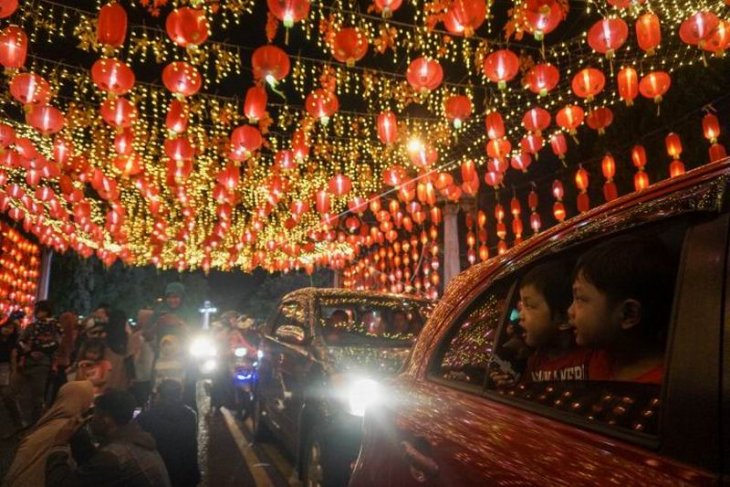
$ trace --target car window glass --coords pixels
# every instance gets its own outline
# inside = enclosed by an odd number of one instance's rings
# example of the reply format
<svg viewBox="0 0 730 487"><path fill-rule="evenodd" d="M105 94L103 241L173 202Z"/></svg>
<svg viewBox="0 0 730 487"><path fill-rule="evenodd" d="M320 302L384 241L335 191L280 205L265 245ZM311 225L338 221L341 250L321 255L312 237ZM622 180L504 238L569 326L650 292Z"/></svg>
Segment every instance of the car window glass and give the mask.
<svg viewBox="0 0 730 487"><path fill-rule="evenodd" d="M497 330L505 310L509 288L504 282L491 286L469 306L467 310L453 323L450 330L441 346L431 371L433 377L462 385L471 386L481 388L486 378L487 367L491 359Z"/></svg>
<svg viewBox="0 0 730 487"><path fill-rule="evenodd" d="M679 257L687 225L682 219L580 246L527 266L515 274L517 283L489 368L487 387L502 395L575 415L584 420L651 435L658 435L664 365Z"/></svg>
<svg viewBox="0 0 730 487"><path fill-rule="evenodd" d="M287 302L282 305L274 326L273 332L275 333L278 328L285 325L292 325L304 328L307 332L310 330L306 330L304 308L299 302Z"/></svg>

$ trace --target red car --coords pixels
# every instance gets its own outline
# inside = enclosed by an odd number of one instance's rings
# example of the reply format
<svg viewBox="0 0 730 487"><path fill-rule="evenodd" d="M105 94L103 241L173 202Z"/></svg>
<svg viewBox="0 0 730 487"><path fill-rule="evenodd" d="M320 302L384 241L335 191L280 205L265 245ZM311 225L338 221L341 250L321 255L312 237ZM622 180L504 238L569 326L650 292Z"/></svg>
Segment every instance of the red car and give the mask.
<svg viewBox="0 0 730 487"><path fill-rule="evenodd" d="M381 401L365 413L363 442L349 487L429 485L724 485L730 481L730 280L728 272L730 221L730 162L726 159L613 201L536 236L503 255L465 271L454 280L424 328L403 373L391 381ZM527 373L536 351L524 345L530 341L520 329L524 323L521 280L537 267L556 263L571 264L565 274L573 284L568 311L572 325L580 298L579 280L586 267L572 277L577 261L588 265L589 255L628 239L658 241L673 259L671 279L644 279L646 288L667 287L666 322L657 328L663 335L658 372L640 379L597 372L569 374ZM592 357L604 357L608 370L615 372L619 360L603 350L591 349ZM621 352L640 361L641 353L627 345ZM576 321L574 342L587 341ZM605 267L618 274L631 270L611 263Z"/></svg>

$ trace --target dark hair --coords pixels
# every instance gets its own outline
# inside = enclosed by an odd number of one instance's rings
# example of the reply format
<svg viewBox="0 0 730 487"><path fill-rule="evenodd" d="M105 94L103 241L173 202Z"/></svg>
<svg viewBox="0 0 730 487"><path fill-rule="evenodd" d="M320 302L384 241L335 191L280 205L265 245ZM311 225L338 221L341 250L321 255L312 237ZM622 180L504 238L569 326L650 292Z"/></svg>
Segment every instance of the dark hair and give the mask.
<svg viewBox="0 0 730 487"><path fill-rule="evenodd" d="M53 308L52 303L48 300L41 300L36 303L34 307L34 314L38 313L39 311L43 311L52 316L53 314Z"/></svg>
<svg viewBox="0 0 730 487"><path fill-rule="evenodd" d="M105 325L106 339L110 349L118 354L125 354L127 349L128 341L126 330L127 315L124 311L117 309L112 309L108 312L109 320Z"/></svg>
<svg viewBox="0 0 730 487"><path fill-rule="evenodd" d="M86 354L90 351L98 352L103 359L106 348L106 344L102 339L94 338L95 339L90 339L85 342L79 355L81 360L83 360Z"/></svg>
<svg viewBox="0 0 730 487"><path fill-rule="evenodd" d="M158 395L161 401L170 402L180 402L182 398L182 385L179 381L171 379L166 379L161 382L157 388Z"/></svg>
<svg viewBox="0 0 730 487"><path fill-rule="evenodd" d="M554 261L536 266L527 272L520 283L521 289L527 286L533 286L539 294L543 296L550 310L551 320L555 323L567 320L567 311L571 304L572 300L572 282L570 278L569 270L565 264L561 261Z"/></svg>
<svg viewBox="0 0 730 487"><path fill-rule="evenodd" d="M581 256L574 271L574 278L579 275L606 295L613 304L626 299L634 299L641 303L641 325L637 330L648 336L653 336L667 328L674 289L676 261L662 241L653 237L624 236L616 238L591 249Z"/></svg>
<svg viewBox="0 0 730 487"><path fill-rule="evenodd" d="M127 424L131 421L136 404L135 398L128 392L120 390L111 389L95 399L95 411L105 414L111 417L117 425L122 426Z"/></svg>

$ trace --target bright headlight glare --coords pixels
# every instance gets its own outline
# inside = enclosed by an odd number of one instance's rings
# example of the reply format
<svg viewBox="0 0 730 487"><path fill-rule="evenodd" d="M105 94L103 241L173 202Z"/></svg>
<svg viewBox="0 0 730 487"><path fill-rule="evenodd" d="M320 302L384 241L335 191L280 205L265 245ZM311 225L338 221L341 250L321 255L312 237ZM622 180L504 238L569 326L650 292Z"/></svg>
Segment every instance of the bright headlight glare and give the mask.
<svg viewBox="0 0 730 487"><path fill-rule="evenodd" d="M352 381L347 389L347 402L350 414L357 416L363 416L366 409L376 403L380 400L381 393L379 384L374 380L366 378L360 378Z"/></svg>
<svg viewBox="0 0 730 487"><path fill-rule="evenodd" d="M206 337L198 337L192 341L189 351L192 356L198 358L208 357L212 357L216 355L216 350L215 346L211 340Z"/></svg>
<svg viewBox="0 0 730 487"><path fill-rule="evenodd" d="M244 357L247 355L247 349L243 347L239 347L234 350L234 355L239 358Z"/></svg>
<svg viewBox="0 0 730 487"><path fill-rule="evenodd" d="M212 359L208 359L202 364L201 369L203 373L207 373L211 372L217 368L217 363L216 361Z"/></svg>

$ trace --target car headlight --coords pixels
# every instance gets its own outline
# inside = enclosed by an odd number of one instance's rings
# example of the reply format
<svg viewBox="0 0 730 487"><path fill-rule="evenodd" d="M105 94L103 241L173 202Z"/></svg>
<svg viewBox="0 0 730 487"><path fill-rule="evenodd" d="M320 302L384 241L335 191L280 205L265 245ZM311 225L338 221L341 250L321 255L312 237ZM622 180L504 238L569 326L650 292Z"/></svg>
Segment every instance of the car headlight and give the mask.
<svg viewBox="0 0 730 487"><path fill-rule="evenodd" d="M213 342L210 338L206 337L197 337L191 343L189 351L192 356L198 358L213 357L217 355L217 351L215 346Z"/></svg>
<svg viewBox="0 0 730 487"><path fill-rule="evenodd" d="M239 347L234 350L234 355L239 358L245 357L247 354L247 349L243 347Z"/></svg>
<svg viewBox="0 0 730 487"><path fill-rule="evenodd" d="M346 393L348 412L353 415L362 417L368 407L379 402L381 398L381 393L380 384L375 380L367 378L355 378L347 384Z"/></svg>
<svg viewBox="0 0 730 487"><path fill-rule="evenodd" d="M201 371L204 373L209 373L214 371L217 367L217 361L213 359L207 359L202 363L201 367Z"/></svg>

